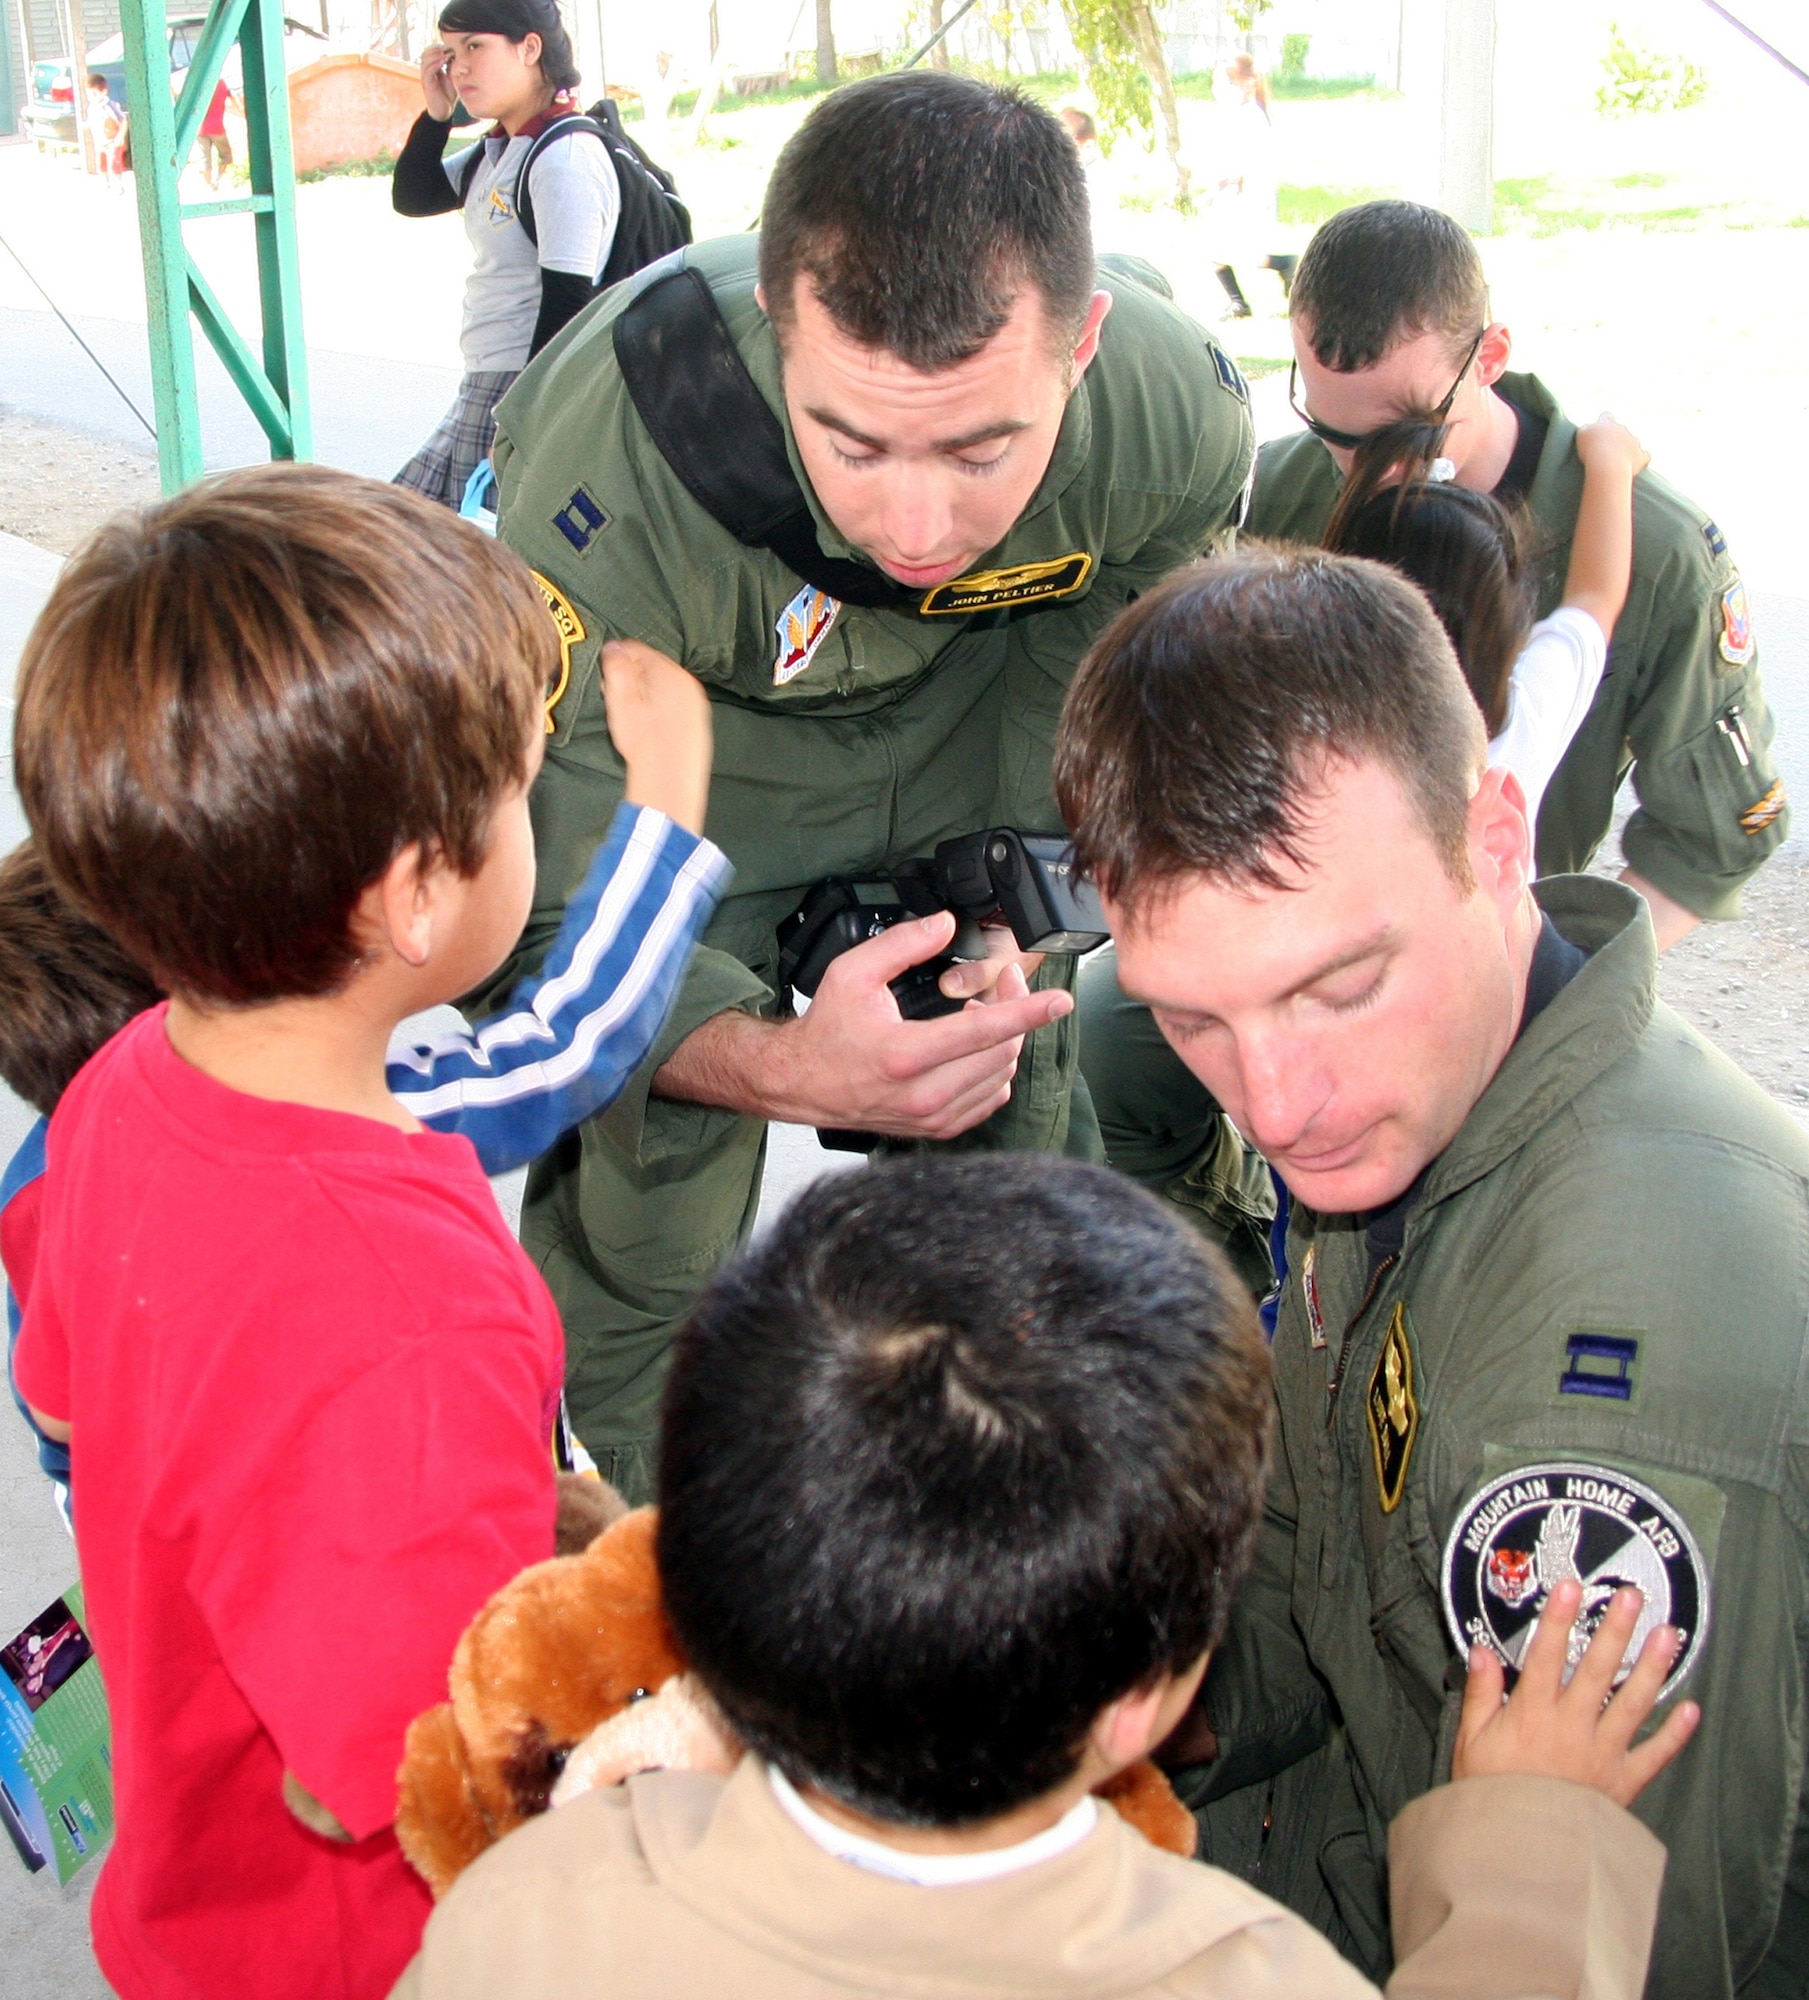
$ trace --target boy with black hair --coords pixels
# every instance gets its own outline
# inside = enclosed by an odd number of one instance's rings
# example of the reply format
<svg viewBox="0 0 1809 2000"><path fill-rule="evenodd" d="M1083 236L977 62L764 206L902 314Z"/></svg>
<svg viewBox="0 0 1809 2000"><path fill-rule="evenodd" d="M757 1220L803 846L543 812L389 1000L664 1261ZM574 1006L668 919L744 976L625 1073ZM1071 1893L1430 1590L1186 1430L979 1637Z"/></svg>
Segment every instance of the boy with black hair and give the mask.
<svg viewBox="0 0 1809 2000"><path fill-rule="evenodd" d="M404 1728L440 1689L458 1631L495 1587L553 1548L552 1426L562 1369L559 1322L546 1289L507 1232L469 1144L425 1129L394 1094L385 1055L397 1022L470 989L513 943L534 886L525 807L560 649L533 578L507 550L403 490L314 468L268 467L229 476L105 528L66 568L25 650L16 745L20 787L49 876L171 995L116 1035L67 1087L50 1127L39 1242L15 1371L41 1430L79 1444L78 1550L113 1715L118 1835L94 1899L96 1956L122 1996L364 1996L384 1992L414 1945L427 1904L390 1831ZM702 694L631 650L605 662L639 801L700 822L709 750ZM647 1036L647 978L669 990L718 877L705 846L670 826L705 872L641 941L620 1027ZM621 939L600 918L513 1026L515 1044L554 1046L561 1004ZM457 1116L521 1074L507 1035L490 1046L464 1036ZM600 901L633 915L656 856L620 856ZM657 819L630 809L628 845Z"/></svg>
<svg viewBox="0 0 1809 2000"><path fill-rule="evenodd" d="M1008 1156L903 1160L810 1187L759 1249L721 1275L680 1334L663 1416L659 1556L667 1609L683 1651L751 1752L731 1778L658 1771L589 1794L514 1833L469 1868L440 1907L395 2000L842 1995L1094 1995L1349 2000L1375 1991L1303 1921L1225 1875L1157 1852L1090 1794L1162 1741L1187 1706L1226 1618L1260 1518L1273 1410L1267 1359L1252 1311L1225 1264L1122 1178L1075 1162ZM1630 1753L1675 1647L1656 1634L1621 1692L1603 1705L1638 1611L1635 1592L1604 1606L1603 1637L1561 1688L1566 1638L1581 1592L1565 1584L1505 1705L1499 1670L1478 1659L1458 1746L1459 1783L1416 1806L1395 1829L1400 1995L1637 1994L1664 1857L1621 1809L1690 1732L1685 1715ZM1519 1949L1476 1963L1490 1926L1512 1921Z"/></svg>

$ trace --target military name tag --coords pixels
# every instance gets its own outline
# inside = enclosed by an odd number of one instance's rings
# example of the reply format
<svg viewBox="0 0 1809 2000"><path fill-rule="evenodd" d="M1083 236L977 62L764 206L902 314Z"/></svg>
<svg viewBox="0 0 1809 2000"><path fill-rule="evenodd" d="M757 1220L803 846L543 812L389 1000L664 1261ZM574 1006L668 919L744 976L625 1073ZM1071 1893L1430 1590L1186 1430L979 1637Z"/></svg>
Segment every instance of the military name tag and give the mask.
<svg viewBox="0 0 1809 2000"><path fill-rule="evenodd" d="M568 598L541 573L532 571L533 578L541 593L558 636L561 656L558 676L546 699L546 733L554 733L553 712L567 690L570 680L572 647L586 637L585 627Z"/></svg>
<svg viewBox="0 0 1809 2000"><path fill-rule="evenodd" d="M1615 1682L1629 1674L1649 1633L1664 1623L1679 1628L1679 1649L1663 1693L1668 1698L1691 1670L1710 1622L1710 1589L1706 1564L1682 1515L1649 1486L1616 1470L1586 1463L1548 1462L1522 1466L1487 1483L1461 1510L1445 1545L1440 1578L1448 1627L1459 1650L1486 1645L1504 1662L1510 1687L1517 1677L1546 1597L1558 1583L1570 1579L1582 1585L1582 1602L1569 1639L1566 1679L1581 1658L1617 1589L1631 1584L1645 1600Z"/></svg>
<svg viewBox="0 0 1809 2000"><path fill-rule="evenodd" d="M920 615L963 615L986 610L1015 607L1070 595L1081 589L1090 574L1094 562L1090 552L1080 551L1060 558L970 574L936 586L926 593L918 607Z"/></svg>
<svg viewBox="0 0 1809 2000"><path fill-rule="evenodd" d="M1399 1505L1404 1492L1407 1469L1421 1417L1415 1391L1412 1350L1407 1337L1405 1303L1397 1302L1367 1391L1367 1412L1382 1512L1391 1514Z"/></svg>

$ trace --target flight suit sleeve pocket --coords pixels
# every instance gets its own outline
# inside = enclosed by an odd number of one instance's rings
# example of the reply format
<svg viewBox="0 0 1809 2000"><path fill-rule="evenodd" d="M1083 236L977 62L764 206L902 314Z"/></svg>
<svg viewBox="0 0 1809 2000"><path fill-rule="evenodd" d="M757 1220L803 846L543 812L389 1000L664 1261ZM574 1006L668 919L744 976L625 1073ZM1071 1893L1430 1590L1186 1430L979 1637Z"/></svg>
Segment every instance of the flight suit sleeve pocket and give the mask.
<svg viewBox="0 0 1809 2000"><path fill-rule="evenodd" d="M1640 809L1628 823L1623 844L1630 867L1704 918L1734 917L1739 913L1739 887L1786 838L1789 826L1788 800L1762 727L1756 727L1739 693L1725 697L1710 725L1676 747L1638 766Z"/></svg>

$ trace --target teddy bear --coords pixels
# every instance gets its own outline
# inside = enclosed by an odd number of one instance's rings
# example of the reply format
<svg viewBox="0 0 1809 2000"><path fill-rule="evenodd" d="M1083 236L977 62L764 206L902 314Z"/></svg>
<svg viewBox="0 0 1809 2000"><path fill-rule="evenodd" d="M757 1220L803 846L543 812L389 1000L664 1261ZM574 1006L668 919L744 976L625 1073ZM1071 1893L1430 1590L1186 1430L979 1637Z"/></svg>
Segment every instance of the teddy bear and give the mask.
<svg viewBox="0 0 1809 2000"><path fill-rule="evenodd" d="M449 1700L417 1717L407 1732L396 1827L402 1849L437 1899L481 1852L523 1821L595 1786L617 1783L641 1770L675 1768L729 1772L741 1758L741 1745L685 1662L665 1616L655 1553L655 1509L628 1511L606 1486L589 1502L589 1519L576 1522L563 1495L559 1546L573 1547L592 1524L600 1530L581 1550L531 1566L503 1587L478 1613L457 1644L449 1676ZM1157 1767L1144 1759L1101 1787L1098 1794L1157 1846L1190 1858L1195 1850L1195 1823Z"/></svg>

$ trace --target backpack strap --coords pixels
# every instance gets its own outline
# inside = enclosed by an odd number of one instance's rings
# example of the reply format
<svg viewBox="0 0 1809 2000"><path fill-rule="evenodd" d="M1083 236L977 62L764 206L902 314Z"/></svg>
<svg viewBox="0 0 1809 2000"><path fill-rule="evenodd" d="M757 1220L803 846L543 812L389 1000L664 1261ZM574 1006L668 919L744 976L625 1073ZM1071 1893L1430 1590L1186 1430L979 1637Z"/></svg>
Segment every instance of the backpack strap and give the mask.
<svg viewBox="0 0 1809 2000"><path fill-rule="evenodd" d="M532 244L538 249L538 237L529 184L532 168L543 152L555 141L577 133L589 133L604 143L606 158L609 154L605 127L589 114L574 113L555 120L535 137L517 175L515 199L517 219Z"/></svg>
<svg viewBox="0 0 1809 2000"><path fill-rule="evenodd" d="M769 548L799 577L839 600L859 607L918 611L926 593L897 584L875 568L823 554L807 501L790 463L783 426L755 385L704 277L692 267L652 267L655 274L613 324L614 350L625 384L650 437L693 499L746 546Z"/></svg>

